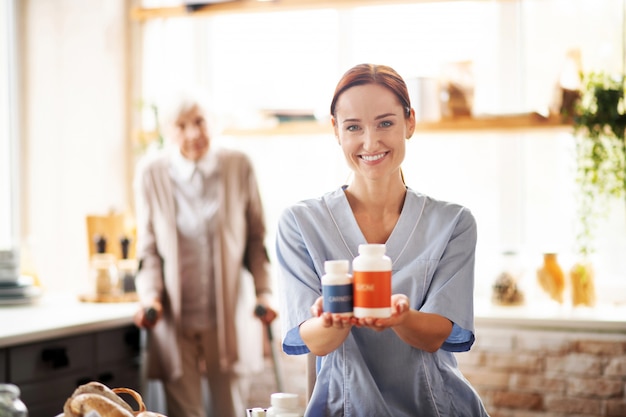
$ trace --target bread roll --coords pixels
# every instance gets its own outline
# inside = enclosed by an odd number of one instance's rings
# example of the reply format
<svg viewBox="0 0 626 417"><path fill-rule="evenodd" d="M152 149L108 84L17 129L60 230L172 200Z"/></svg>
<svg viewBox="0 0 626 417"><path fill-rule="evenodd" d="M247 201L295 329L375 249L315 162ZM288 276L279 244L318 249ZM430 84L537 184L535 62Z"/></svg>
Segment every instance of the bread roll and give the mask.
<svg viewBox="0 0 626 417"><path fill-rule="evenodd" d="M96 393L82 393L71 397L70 399L68 408L71 413L76 416L85 416L90 413L95 411L102 417L134 417L133 413L116 402L103 395Z"/></svg>
<svg viewBox="0 0 626 417"><path fill-rule="evenodd" d="M86 384L79 386L74 392L72 397L80 395L85 393L96 394L100 395L112 401L117 404L131 413L133 413L131 406L120 397L111 389L105 385L99 382L93 381Z"/></svg>

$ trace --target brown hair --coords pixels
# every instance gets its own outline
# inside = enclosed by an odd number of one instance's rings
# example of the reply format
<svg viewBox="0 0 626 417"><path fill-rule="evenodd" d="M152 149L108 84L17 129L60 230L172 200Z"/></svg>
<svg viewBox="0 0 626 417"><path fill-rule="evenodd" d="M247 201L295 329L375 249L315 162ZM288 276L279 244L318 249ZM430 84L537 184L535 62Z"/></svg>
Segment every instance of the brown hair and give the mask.
<svg viewBox="0 0 626 417"><path fill-rule="evenodd" d="M404 110L405 117L409 117L411 106L408 90L406 84L402 78L393 68L384 65L368 64L359 64L348 70L342 77L336 87L330 108L330 114L335 118L336 104L340 95L349 88L359 85L372 84L378 84L388 89L397 96Z"/></svg>

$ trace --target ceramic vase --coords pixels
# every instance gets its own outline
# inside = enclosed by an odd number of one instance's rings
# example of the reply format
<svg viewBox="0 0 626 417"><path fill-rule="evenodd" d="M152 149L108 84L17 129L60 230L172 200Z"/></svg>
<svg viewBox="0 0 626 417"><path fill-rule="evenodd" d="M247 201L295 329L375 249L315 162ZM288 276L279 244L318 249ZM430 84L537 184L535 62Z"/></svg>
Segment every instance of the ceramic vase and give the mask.
<svg viewBox="0 0 626 417"><path fill-rule="evenodd" d="M560 265L559 265L556 253L545 253L543 256L543 264L537 271L537 279L542 289L555 301L562 304L564 300L565 280L565 275Z"/></svg>
<svg viewBox="0 0 626 417"><path fill-rule="evenodd" d="M573 306L586 306L591 307L595 305L596 299L594 270L592 264L589 262L582 261L575 264L570 271L570 279L572 290L572 302Z"/></svg>

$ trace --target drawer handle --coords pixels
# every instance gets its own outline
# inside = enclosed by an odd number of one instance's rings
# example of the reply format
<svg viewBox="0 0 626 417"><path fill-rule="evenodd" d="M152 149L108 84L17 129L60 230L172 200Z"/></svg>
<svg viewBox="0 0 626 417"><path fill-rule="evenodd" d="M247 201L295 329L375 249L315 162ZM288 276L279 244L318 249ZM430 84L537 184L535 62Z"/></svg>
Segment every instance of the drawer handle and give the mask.
<svg viewBox="0 0 626 417"><path fill-rule="evenodd" d="M42 351L41 357L44 362L50 363L53 369L63 368L69 366L69 359L67 355L66 349L61 347L56 347L54 348L47 348Z"/></svg>

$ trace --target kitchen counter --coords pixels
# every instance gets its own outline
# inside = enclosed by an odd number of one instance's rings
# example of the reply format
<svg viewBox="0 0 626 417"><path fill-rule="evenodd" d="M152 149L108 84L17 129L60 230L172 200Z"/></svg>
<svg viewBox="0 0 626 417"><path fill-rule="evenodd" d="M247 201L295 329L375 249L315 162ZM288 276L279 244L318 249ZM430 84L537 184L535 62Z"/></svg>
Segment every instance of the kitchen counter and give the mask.
<svg viewBox="0 0 626 417"><path fill-rule="evenodd" d="M81 302L75 295L47 293L34 303L29 305L5 306L0 307L0 348L13 345L107 329L132 324L132 317L138 307L136 302L113 303L95 303ZM553 304L513 306L496 306L487 300L476 300L475 305L475 326L501 326L530 328L584 330L600 332L609 332L626 333L626 306L597 306L593 308L575 308Z"/></svg>
<svg viewBox="0 0 626 417"><path fill-rule="evenodd" d="M20 386L32 417L45 417L59 413L64 400L80 381L114 376L106 383L113 386L135 387L139 384L139 372L136 363L137 353L126 344L127 331L133 327L132 318L138 303L92 303L80 302L76 295L47 293L32 305L0 307L0 378L3 372ZM478 388L492 410L498 410L497 393L505 392L509 395L529 395L515 388L516 373L507 368L502 370L503 364L521 369L520 374L526 375L533 372L543 379L554 378L555 367L562 363L572 366L592 360L607 364L608 379L620 379L626 375L610 376L610 369L621 369L615 363L621 356L615 350L626 345L626 306L599 306L592 308L575 308L553 304L536 304L510 307L493 305L489 300L477 299L475 303L475 321L478 341L471 351L457 356L463 371ZM45 348L66 347L71 366L54 370L41 361L41 353ZM609 392L606 399L598 400L604 408L620 406ZM560 370L557 374L564 379L579 378L581 373L575 370L571 372ZM32 376L21 368L33 362ZM493 386L494 374L501 385ZM52 391L50 381L55 381ZM544 402L550 404L548 397Z"/></svg>
<svg viewBox="0 0 626 417"><path fill-rule="evenodd" d="M513 306L498 306L493 304L488 300L476 300L475 305L475 327L499 327L527 329L583 331L607 333L621 333L626 334L626 306L598 305L592 308L584 307L574 307L566 305L558 305L554 303L537 303L529 305Z"/></svg>
<svg viewBox="0 0 626 417"><path fill-rule="evenodd" d="M73 294L44 293L42 297L31 304L0 306L0 348L15 345L57 338L110 329L133 324L132 318L137 308L137 303L133 302L113 303L98 303L82 302Z"/></svg>

